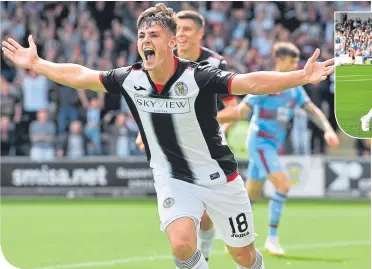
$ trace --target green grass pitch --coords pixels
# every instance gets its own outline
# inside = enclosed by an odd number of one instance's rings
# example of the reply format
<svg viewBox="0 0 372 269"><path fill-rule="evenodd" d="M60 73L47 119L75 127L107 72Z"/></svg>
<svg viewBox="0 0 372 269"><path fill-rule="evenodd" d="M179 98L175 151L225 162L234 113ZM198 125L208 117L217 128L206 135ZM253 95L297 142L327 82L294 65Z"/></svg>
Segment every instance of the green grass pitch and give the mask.
<svg viewBox="0 0 372 269"><path fill-rule="evenodd" d="M338 66L336 69L336 74L335 107L338 124L345 133L351 136L359 138L372 138L372 123L370 132L363 132L361 128L360 118L367 113L372 107L372 66L353 65L355 66Z"/></svg>
<svg viewBox="0 0 372 269"><path fill-rule="evenodd" d="M30 269L67 269L71 268L100 269L139 269L152 268L175 269L166 237L159 229L159 222L156 203L152 201L104 201L100 200L86 201L77 200L55 201L48 200L38 201L14 201L4 200L1 206L1 248L8 261L19 268ZM280 226L281 241L287 252L287 257L279 258L264 254L266 269L367 269L371 268L370 261L370 224L370 206L368 202L359 203L306 201L308 202L289 202L284 212L284 216ZM256 240L256 246L262 249L267 231L268 217L268 204L264 202L254 205L255 229L259 235ZM229 256L225 255L222 241L215 241L209 264L211 269L235 269L236 267Z"/></svg>

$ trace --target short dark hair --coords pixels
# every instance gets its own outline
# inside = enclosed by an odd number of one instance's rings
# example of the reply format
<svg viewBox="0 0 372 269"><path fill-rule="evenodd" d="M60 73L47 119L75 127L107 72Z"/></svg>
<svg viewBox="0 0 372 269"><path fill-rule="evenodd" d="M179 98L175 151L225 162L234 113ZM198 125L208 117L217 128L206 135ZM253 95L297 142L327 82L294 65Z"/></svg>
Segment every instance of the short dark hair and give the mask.
<svg viewBox="0 0 372 269"><path fill-rule="evenodd" d="M276 43L273 48L273 55L276 59L277 58L288 56L294 58L300 57L300 52L298 48L293 44L289 42L278 42L280 43Z"/></svg>
<svg viewBox="0 0 372 269"><path fill-rule="evenodd" d="M164 28L167 28L174 36L176 33L176 29L177 27L176 22L175 13L172 8L169 8L162 3L159 3L154 6L147 9L142 13L140 15L138 18L137 23L137 29L140 29L144 24L147 28L148 27L150 26L152 22L155 22Z"/></svg>
<svg viewBox="0 0 372 269"><path fill-rule="evenodd" d="M194 21L198 27L199 29L203 29L205 25L205 21L203 17L198 12L191 10L185 10L177 13L176 17L178 18L176 19L190 19Z"/></svg>

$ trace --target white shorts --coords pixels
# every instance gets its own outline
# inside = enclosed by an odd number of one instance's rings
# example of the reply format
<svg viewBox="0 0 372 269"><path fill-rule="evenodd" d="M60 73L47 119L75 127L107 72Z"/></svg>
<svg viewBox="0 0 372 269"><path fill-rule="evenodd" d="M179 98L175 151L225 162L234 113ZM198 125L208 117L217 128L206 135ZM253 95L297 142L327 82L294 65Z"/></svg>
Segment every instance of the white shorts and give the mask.
<svg viewBox="0 0 372 269"><path fill-rule="evenodd" d="M189 183L176 179L155 177L155 186L157 194L158 208L161 224L161 230L165 231L168 225L172 222L182 217L189 217L195 220L198 230L201 218L205 210L213 221L216 231L217 238L221 239L228 245L232 247L241 247L249 245L253 242L255 238L253 222L253 216L247 192L242 178L239 176L234 180L224 184L209 186L203 186Z"/></svg>

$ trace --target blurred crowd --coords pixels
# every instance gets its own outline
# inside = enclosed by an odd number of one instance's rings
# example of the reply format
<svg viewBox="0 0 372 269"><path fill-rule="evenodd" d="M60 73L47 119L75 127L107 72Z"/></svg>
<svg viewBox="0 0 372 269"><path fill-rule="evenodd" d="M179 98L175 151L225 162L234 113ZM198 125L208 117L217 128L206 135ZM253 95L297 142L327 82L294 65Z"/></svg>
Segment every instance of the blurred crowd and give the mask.
<svg viewBox="0 0 372 269"><path fill-rule="evenodd" d="M342 14L342 21L336 21L335 30L336 28L335 49L336 56L343 54L349 54L351 48L356 51L356 56L372 56L372 18L368 18L368 20L362 20L361 18L349 19L347 18L347 14Z"/></svg>
<svg viewBox="0 0 372 269"><path fill-rule="evenodd" d="M138 129L123 98L118 96L95 92L84 89L78 91L55 83L33 72L17 70L2 54L1 59L1 155L11 155L30 156L34 159L52 159L56 157L78 158L82 156L113 155L123 157L143 154L135 147L135 139ZM370 2L324 2L180 2L166 3L176 11L191 9L199 11L206 18L205 46L218 52L225 57L231 70L239 72L251 72L261 70L272 70L274 61L270 56L273 44L277 41L292 41L301 49L301 68L317 46L322 49L321 60L333 57L334 26L332 13L337 10L347 10L370 11ZM1 40L11 37L27 47L27 36L31 33L38 47L39 56L49 61L78 63L97 70L106 70L117 67L130 65L139 60L136 44L136 17L155 2L117 2L1 2ZM305 114L299 109L291 127L295 136L292 146L286 147L282 153L324 153L326 149L322 138L323 134L309 122ZM317 85L306 85L306 90L314 102L326 112L333 127L338 129L334 114L334 98L333 75L329 79Z"/></svg>

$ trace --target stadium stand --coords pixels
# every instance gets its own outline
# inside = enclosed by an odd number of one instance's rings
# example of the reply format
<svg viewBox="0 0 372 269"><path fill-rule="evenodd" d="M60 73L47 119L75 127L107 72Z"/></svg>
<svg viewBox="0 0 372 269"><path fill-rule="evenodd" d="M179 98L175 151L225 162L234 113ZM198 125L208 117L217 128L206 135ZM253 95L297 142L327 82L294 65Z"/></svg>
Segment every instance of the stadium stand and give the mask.
<svg viewBox="0 0 372 269"><path fill-rule="evenodd" d="M372 16L370 15L371 18L364 19L357 17L347 17L343 16L341 21L336 20L335 31L336 29L335 52L336 56L343 54L350 54L350 49L354 49L356 52L356 56L372 56Z"/></svg>
<svg viewBox="0 0 372 269"><path fill-rule="evenodd" d="M87 149L83 150L84 154L93 155L119 154L108 138L114 136L121 146L126 145L125 149L120 151L120 156L130 156L143 154L135 147L135 138L138 130L129 112L124 100L107 94L88 91L76 91L54 83L32 72L23 72L16 68L1 55L1 130L3 134L1 142L1 155L29 156L31 148L30 133L32 122L37 120L38 111L46 109L58 135L53 145L57 149L65 148L65 137L72 128L72 123L78 121L81 125L87 142ZM370 10L369 2L320 2L170 2L169 5L176 11L187 9L197 9L206 19L206 29L204 45L222 54L226 59L231 69L238 72L246 72L271 69L273 65L270 55L273 43L277 41L292 41L301 49L301 68L315 48L320 47L322 52L321 60L333 57L333 11L338 10ZM32 34L38 46L40 56L50 61L79 63L94 69L105 70L115 67L129 65L139 60L137 53L135 18L153 2L1 2L1 40L11 36L23 44L27 44L27 35ZM332 126L337 129L334 107L333 77L317 85L307 85L306 90L314 102L326 111ZM312 153L326 153L326 148L322 139L322 133L309 121L308 130L311 135L309 141ZM358 43L362 53L370 53L372 48L366 49L362 31ZM294 151L289 138L282 154L288 154ZM59 150L56 154L60 157L67 156L66 151ZM350 29L351 22L336 26ZM365 30L364 23L356 27L356 31ZM297 120L306 122L308 118L299 116Z"/></svg>

